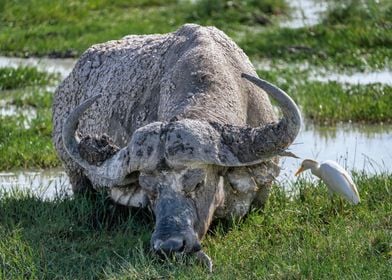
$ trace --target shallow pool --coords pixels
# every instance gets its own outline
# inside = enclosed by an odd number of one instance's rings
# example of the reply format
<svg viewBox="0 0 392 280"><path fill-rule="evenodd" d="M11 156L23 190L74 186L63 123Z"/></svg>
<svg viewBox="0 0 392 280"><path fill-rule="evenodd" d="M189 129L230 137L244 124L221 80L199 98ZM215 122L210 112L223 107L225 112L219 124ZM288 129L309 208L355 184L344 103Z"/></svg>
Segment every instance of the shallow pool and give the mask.
<svg viewBox="0 0 392 280"><path fill-rule="evenodd" d="M14 191L12 190L30 191L34 194L44 199L60 198L72 194L71 187L67 176L62 169L46 169L48 170L34 171L21 170L13 172L0 172L0 191Z"/></svg>
<svg viewBox="0 0 392 280"><path fill-rule="evenodd" d="M307 26L311 26L320 23L322 18L322 14L326 12L328 8L328 3L325 1L303 0L292 0L287 2L292 10L292 13L289 20L282 21L280 25L282 27L295 28L299 28Z"/></svg>
<svg viewBox="0 0 392 280"><path fill-rule="evenodd" d="M43 71L46 71L50 73L59 73L63 79L71 72L76 62L76 59L50 58L28 58L8 57L0 56L0 67L10 67L29 66L33 66Z"/></svg>
<svg viewBox="0 0 392 280"><path fill-rule="evenodd" d="M374 174L392 171L392 125L370 125L344 124L333 127L322 127L311 125L305 125L296 140L290 148L292 152L303 159L307 158L319 161L330 160L334 160L338 162L347 169L370 174ZM295 180L294 174L300 165L302 160L291 158L284 158L282 161L282 171L278 179L282 184L286 184Z"/></svg>
<svg viewBox="0 0 392 280"><path fill-rule="evenodd" d="M363 171L369 174L374 174L392 171L392 125L356 125L348 124L335 127L321 127L310 125L305 125L295 142L290 148L291 151L301 158L308 158L322 161L328 159L337 161L349 170ZM63 170L59 169L50 169L42 171L32 171L0 172L0 189L9 190L15 188L22 189L30 189L31 191L44 198L52 198L58 196L70 195L72 193L68 178ZM282 170L280 175L277 179L281 186L289 189L295 179L294 174L302 160L290 158L284 158L281 162Z"/></svg>

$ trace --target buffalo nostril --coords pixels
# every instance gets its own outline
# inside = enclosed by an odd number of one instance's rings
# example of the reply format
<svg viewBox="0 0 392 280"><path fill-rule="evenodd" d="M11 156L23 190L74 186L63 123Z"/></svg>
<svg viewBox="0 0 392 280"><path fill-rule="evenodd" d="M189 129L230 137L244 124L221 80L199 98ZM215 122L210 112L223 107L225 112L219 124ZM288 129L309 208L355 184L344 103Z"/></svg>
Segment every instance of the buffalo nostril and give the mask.
<svg viewBox="0 0 392 280"><path fill-rule="evenodd" d="M162 240L156 240L155 242L154 240L153 247L154 251L156 251L156 252L160 250L161 246L162 242L163 244Z"/></svg>
<svg viewBox="0 0 392 280"><path fill-rule="evenodd" d="M202 249L201 244L197 241L192 248L192 252L197 252L201 250Z"/></svg>
<svg viewBox="0 0 392 280"><path fill-rule="evenodd" d="M169 239L164 241L160 240L155 241L153 245L153 248L156 252L161 253L168 254L176 252L182 252L185 248L185 240L184 240L180 238L171 238Z"/></svg>

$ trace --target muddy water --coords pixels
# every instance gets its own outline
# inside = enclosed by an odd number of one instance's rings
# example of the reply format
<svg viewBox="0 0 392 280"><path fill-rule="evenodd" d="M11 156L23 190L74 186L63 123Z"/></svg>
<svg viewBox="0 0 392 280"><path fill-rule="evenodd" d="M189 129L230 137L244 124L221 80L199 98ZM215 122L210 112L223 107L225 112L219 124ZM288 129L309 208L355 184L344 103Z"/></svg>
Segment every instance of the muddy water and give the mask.
<svg viewBox="0 0 392 280"><path fill-rule="evenodd" d="M343 125L332 128L323 128L306 125L291 148L294 153L303 158L310 158L322 161L328 159L336 160L350 170L364 171L371 174L382 172L391 172L392 168L392 126L371 125L367 126ZM47 170L36 172L22 171L7 173L0 173L0 189L10 190L14 188L23 189L28 189L45 198L52 198L60 194L71 194L68 178L62 170ZM392 71L388 69L373 72L343 73L337 73L329 72L323 69L313 69L309 79L325 82L332 81L351 84L357 84L380 83L388 85L392 85ZM33 58L27 59L0 57L0 67L8 66L15 67L22 65L36 66L43 70L60 73L64 77L68 75L76 61L71 59L41 59ZM295 179L293 175L301 161L288 158L282 161L282 172L278 179L282 186L290 186L291 182ZM35 117L36 111L21 111L15 107L0 105L0 115L10 115L21 114L31 118ZM283 68L291 66L284 63L280 65L272 65L263 61L255 64L259 68L266 69L278 67ZM304 70L309 69L309 65L303 64L294 66Z"/></svg>
<svg viewBox="0 0 392 280"><path fill-rule="evenodd" d="M76 62L76 59L63 59L41 58L24 58L8 57L0 56L0 67L7 67L30 66L34 66L41 70L46 71L52 73L59 73L63 79L71 72Z"/></svg>
<svg viewBox="0 0 392 280"><path fill-rule="evenodd" d="M377 83L390 86L392 85L392 69L386 68L377 70L369 69L362 71L355 72L353 71L336 71L324 68L325 67L317 67L305 62L306 63L288 63L282 60L277 60L273 61L268 59L264 59L260 60L254 60L252 63L256 69L266 71L279 71L283 72L284 70L304 72L308 74L308 81L318 81L327 83L331 81L351 85L365 85ZM302 80L297 80L298 83L305 82Z"/></svg>
<svg viewBox="0 0 392 280"><path fill-rule="evenodd" d="M361 126L349 124L325 128L309 125L304 127L296 141L291 147L291 151L303 158L309 158L322 161L329 159L336 160L349 170L364 171L369 174L392 171L392 126L373 125ZM41 171L29 171L23 170L15 172L0 172L0 190L27 189L44 198L52 198L71 194L71 190L67 176L60 168ZM392 71L388 69L370 72L346 73L336 73L317 68L313 69L309 79L325 82L336 81L340 83L355 84L381 83L387 85L392 85ZM74 59L61 59L33 58L25 59L0 56L0 67L35 66L42 70L58 73L64 78L69 74L76 62ZM326 11L328 5L323 2L304 0L296 0L290 2L295 11L292 20L282 23L282 26L295 28L320 23L321 14ZM282 171L278 179L282 186L289 188L291 182L295 179L293 175L302 160L287 158L282 161ZM6 115L25 114L30 117L34 117L36 111L26 112L19 112L17 108L11 107L5 107L0 105L0 115ZM255 63L257 69L266 69L278 67L291 67L285 63L280 66L266 64L265 62ZM303 70L310 69L309 65L304 64L293 66Z"/></svg>
<svg viewBox="0 0 392 280"><path fill-rule="evenodd" d="M300 133L295 142L290 148L293 153L302 158L314 159L318 161L330 160L334 160L338 162L347 169L370 174L374 174L392 171L392 125L357 125L347 124L334 127L325 127L323 128L310 125L305 126ZM301 162L301 160L290 158L285 158L282 162L282 170L278 180L284 186L295 180L294 174Z"/></svg>
<svg viewBox="0 0 392 280"><path fill-rule="evenodd" d="M49 170L37 171L29 171L23 170L15 172L0 172L0 193L3 191L12 192L13 190L30 191L34 194L42 198L47 199L60 198L72 194L72 193L68 178L63 170L59 169L47 169Z"/></svg>
<svg viewBox="0 0 392 280"><path fill-rule="evenodd" d="M359 126L357 125L341 125L333 128L329 127L323 128L310 125L306 125L302 130L295 142L291 147L291 151L302 158L308 158L322 161L325 160L336 160L343 166L349 170L364 171L368 174L376 174L382 172L392 172L392 126L374 125ZM14 188L21 189L28 189L40 196L44 198L52 198L59 195L62 196L71 194L71 188L66 174L60 169L51 169L37 172L24 171L0 173L0 189L10 190ZM300 160L289 158L282 159L282 170L278 180L281 186L289 189L295 179L294 174L301 162Z"/></svg>
<svg viewBox="0 0 392 280"><path fill-rule="evenodd" d="M384 70L373 71L369 71L353 73L337 73L325 71L322 73L316 71L311 74L309 78L312 80L318 80L316 81L326 82L335 81L339 83L350 84L354 84L365 85L375 83L380 83L386 85L392 85L392 73L391 69L382 69Z"/></svg>
<svg viewBox="0 0 392 280"><path fill-rule="evenodd" d="M292 0L287 2L292 10L290 20L284 21L280 24L281 27L298 28L315 25L320 23L323 13L327 11L328 6L327 1L303 0Z"/></svg>
<svg viewBox="0 0 392 280"><path fill-rule="evenodd" d="M27 129L28 127L29 129L32 120L37 117L37 111L33 108L20 108L16 106L12 105L5 105L0 102L0 117L5 116L21 116L24 118L23 123L23 127Z"/></svg>

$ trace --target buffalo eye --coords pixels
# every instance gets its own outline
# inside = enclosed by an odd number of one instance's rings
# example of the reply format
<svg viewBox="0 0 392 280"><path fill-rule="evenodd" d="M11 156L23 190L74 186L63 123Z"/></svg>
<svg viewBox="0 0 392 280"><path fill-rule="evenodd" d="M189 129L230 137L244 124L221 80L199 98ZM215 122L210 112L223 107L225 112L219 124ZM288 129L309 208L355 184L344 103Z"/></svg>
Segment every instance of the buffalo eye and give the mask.
<svg viewBox="0 0 392 280"><path fill-rule="evenodd" d="M183 175L182 180L183 190L186 194L187 193L194 191L199 187L201 186L201 184L205 177L205 173L203 169L191 169L193 170L189 170Z"/></svg>
<svg viewBox="0 0 392 280"><path fill-rule="evenodd" d="M139 177L139 183L141 187L145 190L150 193L154 193L158 191L157 184L158 186L157 178L154 176L146 174L141 174Z"/></svg>

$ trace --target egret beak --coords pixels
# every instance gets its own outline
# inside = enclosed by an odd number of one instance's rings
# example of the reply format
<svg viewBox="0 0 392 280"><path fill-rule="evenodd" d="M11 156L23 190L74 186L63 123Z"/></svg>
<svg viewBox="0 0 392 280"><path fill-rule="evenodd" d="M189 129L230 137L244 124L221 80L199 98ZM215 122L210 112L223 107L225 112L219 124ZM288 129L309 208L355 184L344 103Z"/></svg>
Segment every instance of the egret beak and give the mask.
<svg viewBox="0 0 392 280"><path fill-rule="evenodd" d="M304 171L304 168L301 166L297 171L295 174L295 176L297 176L302 172Z"/></svg>

